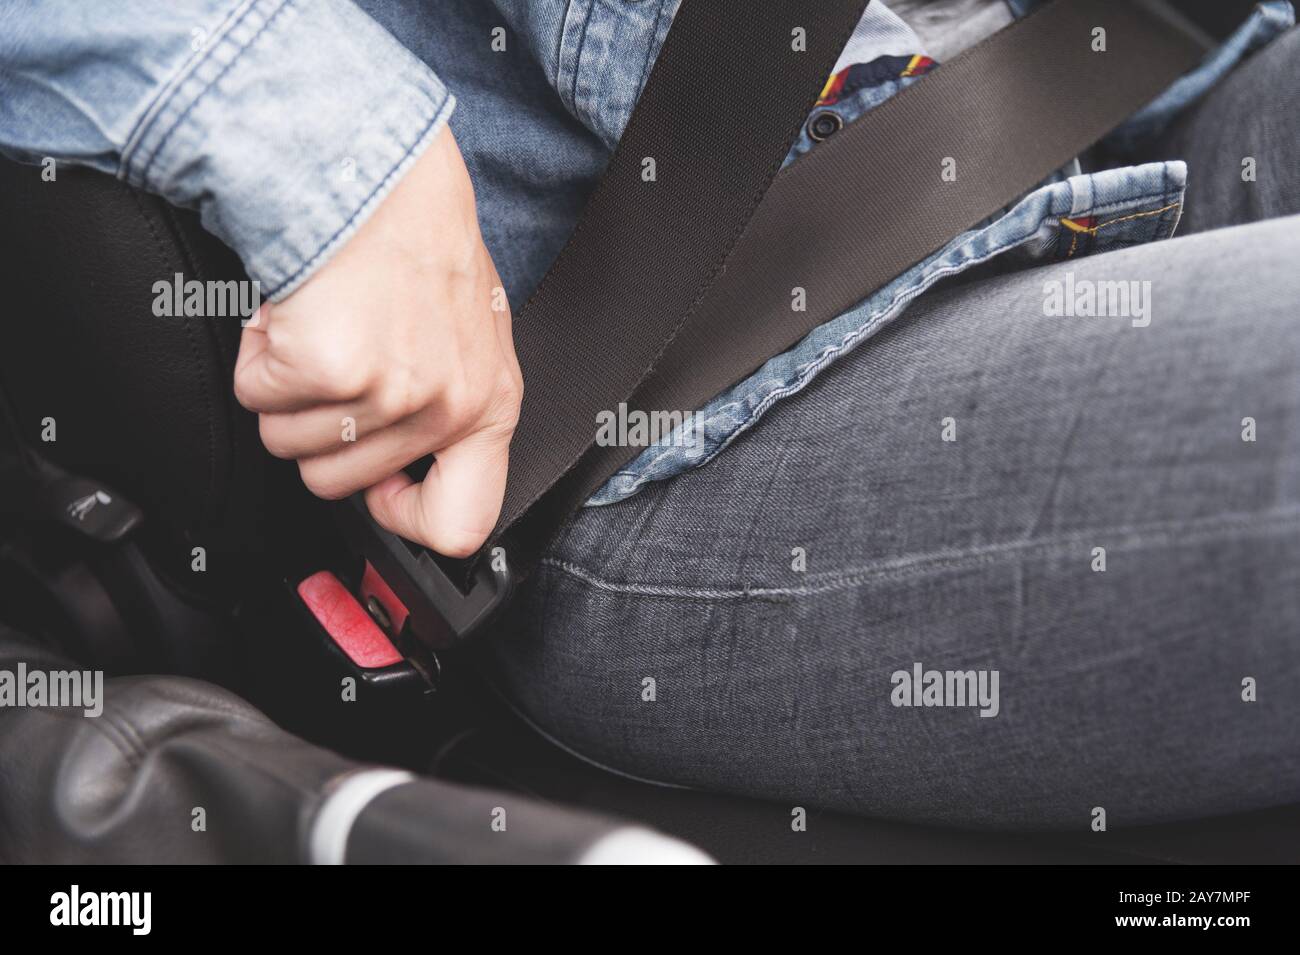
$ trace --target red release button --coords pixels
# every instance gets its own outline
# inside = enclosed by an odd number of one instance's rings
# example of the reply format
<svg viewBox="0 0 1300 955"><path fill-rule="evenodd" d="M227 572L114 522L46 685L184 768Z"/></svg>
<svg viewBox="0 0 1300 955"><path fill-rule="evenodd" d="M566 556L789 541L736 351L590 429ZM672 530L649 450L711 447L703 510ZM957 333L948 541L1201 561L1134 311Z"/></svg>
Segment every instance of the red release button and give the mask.
<svg viewBox="0 0 1300 955"><path fill-rule="evenodd" d="M313 615L334 641L357 666L368 669L385 667L402 661L403 657L355 597L331 571L320 571L303 580L297 587L297 592Z"/></svg>

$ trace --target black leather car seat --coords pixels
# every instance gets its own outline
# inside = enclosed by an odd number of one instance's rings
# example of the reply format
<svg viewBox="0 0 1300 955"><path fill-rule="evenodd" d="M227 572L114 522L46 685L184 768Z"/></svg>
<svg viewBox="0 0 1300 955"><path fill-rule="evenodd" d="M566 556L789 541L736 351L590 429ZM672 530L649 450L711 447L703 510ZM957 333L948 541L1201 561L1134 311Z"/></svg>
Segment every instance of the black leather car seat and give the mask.
<svg viewBox="0 0 1300 955"><path fill-rule="evenodd" d="M266 454L259 443L255 418L236 404L231 385L240 330L238 318L172 318L153 315L154 283L177 273L200 280L245 278L237 257L199 225L197 217L108 177L74 167L59 167L54 181L43 181L40 168L0 161L0 261L8 278L0 372L22 439L68 471L95 475L133 500L148 503L151 556L174 585L218 590L239 580L238 568L265 551L268 530L280 521L285 500L303 500L294 470ZM205 547L207 569L203 576L191 573L192 547ZM56 440L41 440L51 420Z"/></svg>

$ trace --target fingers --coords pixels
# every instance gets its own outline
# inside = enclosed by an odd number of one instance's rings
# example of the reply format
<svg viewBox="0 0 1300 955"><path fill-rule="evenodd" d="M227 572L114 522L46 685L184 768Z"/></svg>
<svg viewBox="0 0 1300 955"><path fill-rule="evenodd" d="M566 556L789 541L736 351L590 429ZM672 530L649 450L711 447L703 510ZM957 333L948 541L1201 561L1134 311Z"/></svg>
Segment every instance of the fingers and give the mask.
<svg viewBox="0 0 1300 955"><path fill-rule="evenodd" d="M474 433L440 453L422 483L415 483L402 472L368 489L365 496L368 509L377 522L391 532L451 557L469 557L485 543L499 517L505 493L510 431L503 428L494 428Z"/></svg>
<svg viewBox="0 0 1300 955"><path fill-rule="evenodd" d="M297 459L344 452L391 425L399 424L399 419L388 420L368 402L351 402L278 414L261 414L259 422L259 431L263 444L272 455L284 459Z"/></svg>
<svg viewBox="0 0 1300 955"><path fill-rule="evenodd" d="M290 455L299 458L299 468L304 483L313 494L327 500L337 500L376 484L429 453L436 443L431 443L427 430L416 421L412 420L393 425L330 453L308 456Z"/></svg>
<svg viewBox="0 0 1300 955"><path fill-rule="evenodd" d="M242 330L234 375L234 389L237 400L251 412L287 411L309 406L309 402L294 395L283 369L278 367L271 354L268 330L271 307L270 303L264 303L255 316Z"/></svg>
<svg viewBox="0 0 1300 955"><path fill-rule="evenodd" d="M478 229L472 184L449 131L421 157L349 241L300 287L282 301L264 306L243 333L235 374L235 393L242 405L258 414L262 440L274 456L297 460L306 486L320 497L335 499L365 488L379 521L397 533L447 554L469 554L485 540L498 517L504 495L509 439L518 417L522 388L503 288ZM413 485L400 470L432 452L438 460L425 481Z"/></svg>
<svg viewBox="0 0 1300 955"><path fill-rule="evenodd" d="M355 360L355 355L346 343L332 341L329 332L319 336L304 336L301 330L302 322L283 328L272 303L264 303L252 322L243 328L234 374L234 389L237 400L247 409L262 414L290 413L316 407L326 403L347 401L360 397L365 385L364 371ZM285 360L285 355L292 356L292 361Z"/></svg>

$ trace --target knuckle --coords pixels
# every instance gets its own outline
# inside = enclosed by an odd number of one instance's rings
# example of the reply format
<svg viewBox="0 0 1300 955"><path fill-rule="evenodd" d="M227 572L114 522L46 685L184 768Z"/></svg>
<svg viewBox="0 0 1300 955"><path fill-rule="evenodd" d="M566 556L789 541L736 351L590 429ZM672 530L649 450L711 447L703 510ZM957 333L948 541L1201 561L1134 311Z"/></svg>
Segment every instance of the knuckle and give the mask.
<svg viewBox="0 0 1300 955"><path fill-rule="evenodd" d="M379 416L386 421L395 421L407 418L423 409L428 402L427 397L416 376L408 372L397 372L386 376L382 385L377 388L373 399L375 408Z"/></svg>
<svg viewBox="0 0 1300 955"><path fill-rule="evenodd" d="M487 532L480 533L466 529L456 528L448 528L436 535L436 550L446 556L459 559L470 557L480 548L487 538Z"/></svg>
<svg viewBox="0 0 1300 955"><path fill-rule="evenodd" d="M321 383L323 391L333 400L338 402L355 400L363 395L370 389L373 378L368 369L358 362L347 360L336 362L321 371Z"/></svg>
<svg viewBox="0 0 1300 955"><path fill-rule="evenodd" d="M305 369L318 390L334 401L352 400L360 396L368 390L373 379L369 365L359 357L344 350L336 349L320 349L305 358Z"/></svg>
<svg viewBox="0 0 1300 955"><path fill-rule="evenodd" d="M238 367L234 375L233 382L233 389L235 397L238 403L247 410L255 410L252 406L253 398L249 391L251 384L249 373L245 367Z"/></svg>
<svg viewBox="0 0 1300 955"><path fill-rule="evenodd" d="M304 484L313 495L324 500L339 500L347 496L351 490L326 463L314 460L307 460L299 462L299 471Z"/></svg>
<svg viewBox="0 0 1300 955"><path fill-rule="evenodd" d="M502 391L502 396L507 408L512 413L512 423L518 420L524 394L524 385L522 376L517 367L512 370Z"/></svg>
<svg viewBox="0 0 1300 955"><path fill-rule="evenodd" d="M507 375L492 396L487 414L487 425L493 430L499 430L508 434L514 431L520 418L523 395L523 386L522 377L516 372Z"/></svg>
<svg viewBox="0 0 1300 955"><path fill-rule="evenodd" d="M480 418L483 412L484 401L480 390L474 389L464 382L442 389L438 402L441 414L447 422L450 430L458 433L470 430Z"/></svg>
<svg viewBox="0 0 1300 955"><path fill-rule="evenodd" d="M259 435L264 446L269 453L276 458L287 459L294 457L290 446L282 429L272 416L264 414L259 416Z"/></svg>

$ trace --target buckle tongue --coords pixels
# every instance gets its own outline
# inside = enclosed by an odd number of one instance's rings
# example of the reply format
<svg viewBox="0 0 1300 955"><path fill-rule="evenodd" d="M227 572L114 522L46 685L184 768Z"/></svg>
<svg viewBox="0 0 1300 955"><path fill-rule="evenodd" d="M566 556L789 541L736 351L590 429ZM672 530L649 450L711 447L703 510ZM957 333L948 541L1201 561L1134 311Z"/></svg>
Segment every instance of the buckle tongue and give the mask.
<svg viewBox="0 0 1300 955"><path fill-rule="evenodd" d="M406 611L405 627L394 619L398 631L411 634L426 650L441 651L482 633L510 594L514 582L508 569L497 560L498 570L483 561L473 569L467 590L458 584L430 550L406 541L379 526L371 517L360 493L339 504L338 512L344 533L354 550L367 561L388 592L378 591L367 571L368 589L391 616Z"/></svg>

